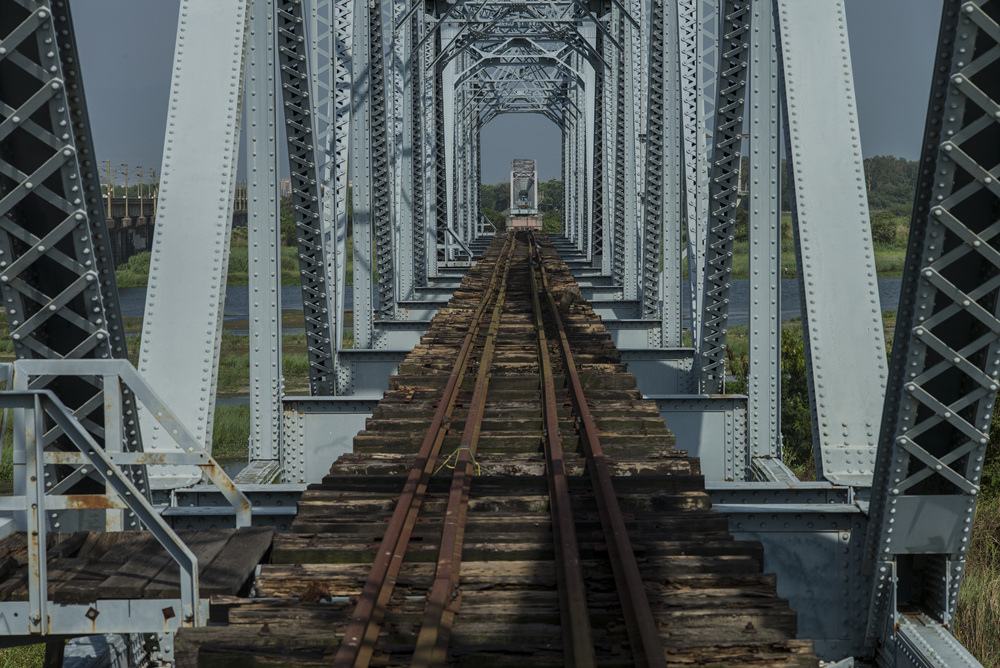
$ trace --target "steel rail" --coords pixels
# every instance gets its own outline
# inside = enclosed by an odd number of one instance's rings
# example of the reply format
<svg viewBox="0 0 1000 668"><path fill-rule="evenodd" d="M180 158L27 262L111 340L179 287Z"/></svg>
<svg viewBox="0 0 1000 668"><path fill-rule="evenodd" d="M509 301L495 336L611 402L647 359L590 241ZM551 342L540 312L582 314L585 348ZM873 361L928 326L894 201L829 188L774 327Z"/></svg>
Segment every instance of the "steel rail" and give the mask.
<svg viewBox="0 0 1000 668"><path fill-rule="evenodd" d="M473 316L439 403L405 483L356 606L334 660L334 666L345 668L369 665L388 601L391 596L423 500L433 467L446 433L467 368L475 337L479 332L484 314L490 302L506 281L500 282L502 260L508 255L512 246L512 239L508 237L503 246L484 296Z"/></svg>
<svg viewBox="0 0 1000 668"><path fill-rule="evenodd" d="M551 291L540 250L532 232L530 242L539 271L544 292L553 321L559 331L560 343L572 400L577 416L582 441L610 559L635 664L639 666L665 666L663 647L628 535L623 516L615 494L608 464L600 444L596 425L589 409L560 312Z"/></svg>
<svg viewBox="0 0 1000 668"><path fill-rule="evenodd" d="M558 412L552 368L542 310L536 268L532 264L530 282L534 319L538 337L540 372L542 383L544 430L543 442L549 483L549 493L555 563L559 595L561 619L568 620L562 624L564 665L583 666L596 666L589 612L569 491L559 427Z"/></svg>
<svg viewBox="0 0 1000 668"><path fill-rule="evenodd" d="M473 458L478 446L488 391L495 345L505 301L509 272L513 254L513 244L506 258L501 284L497 295L478 366L476 381L453 472L442 531L434 579L427 601L411 665L421 667L444 664L453 621L461 602L461 596L458 588L465 529L472 475L471 468ZM514 235L509 235L508 240L514 239Z"/></svg>

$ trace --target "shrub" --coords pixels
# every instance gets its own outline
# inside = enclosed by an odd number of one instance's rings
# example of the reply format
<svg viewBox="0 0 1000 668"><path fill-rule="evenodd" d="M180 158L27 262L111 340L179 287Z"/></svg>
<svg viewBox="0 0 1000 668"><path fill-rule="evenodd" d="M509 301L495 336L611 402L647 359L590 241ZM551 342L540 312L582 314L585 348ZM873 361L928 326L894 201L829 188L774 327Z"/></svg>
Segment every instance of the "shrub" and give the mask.
<svg viewBox="0 0 1000 668"><path fill-rule="evenodd" d="M784 335L782 339L781 360L781 428L783 444L783 460L790 468L801 469L806 467L813 454L812 431L808 394L808 385L803 340L799 337Z"/></svg>
<svg viewBox="0 0 1000 668"><path fill-rule="evenodd" d="M891 211L881 211L871 216L871 229L873 242L877 244L892 244L896 238L896 232L899 221L899 217Z"/></svg>

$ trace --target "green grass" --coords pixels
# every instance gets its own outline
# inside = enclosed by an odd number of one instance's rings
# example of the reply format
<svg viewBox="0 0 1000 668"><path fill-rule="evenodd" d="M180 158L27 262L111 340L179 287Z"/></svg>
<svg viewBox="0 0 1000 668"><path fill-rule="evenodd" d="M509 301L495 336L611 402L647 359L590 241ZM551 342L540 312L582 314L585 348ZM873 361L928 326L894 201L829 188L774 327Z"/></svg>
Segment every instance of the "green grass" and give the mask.
<svg viewBox="0 0 1000 668"><path fill-rule="evenodd" d="M903 236L903 241L890 244L875 244L875 248L876 270L879 277L901 277L905 261L906 249L905 236Z"/></svg>
<svg viewBox="0 0 1000 668"><path fill-rule="evenodd" d="M954 625L954 634L984 666L1000 666L1000 496L986 500L981 500L975 516L965 568L965 573L959 597Z"/></svg>
<svg viewBox="0 0 1000 668"><path fill-rule="evenodd" d="M116 269L116 275L119 287L143 287L147 285L151 256L150 252L146 251L131 257ZM227 277L227 285L247 285L249 280L248 267L248 250L247 246L232 245L230 253L230 259ZM300 285L300 276L297 251L294 247L281 246L281 261L282 281L284 285Z"/></svg>
<svg viewBox="0 0 1000 668"><path fill-rule="evenodd" d="M249 259L245 228L237 228L233 233L227 277L227 285L248 285L249 277ZM151 252L145 251L133 256L116 268L117 287L143 287L147 285L151 259ZM296 246L280 246L282 285L300 285L300 276L298 250ZM346 284L353 285L353 240L349 237L346 242ZM377 270L373 267L373 280L377 280Z"/></svg>
<svg viewBox="0 0 1000 668"><path fill-rule="evenodd" d="M247 456L250 433L250 405L223 406L216 406L213 435L212 455L217 459L230 459Z"/></svg>
<svg viewBox="0 0 1000 668"><path fill-rule="evenodd" d="M42 668L44 663L45 651L45 644L34 644L0 649L0 668Z"/></svg>
<svg viewBox="0 0 1000 668"><path fill-rule="evenodd" d="M895 240L890 243L875 243L874 250L878 277L901 277L906 253L907 226L909 222L899 219L903 222L897 222ZM783 278L794 278L797 274L793 237L791 231L791 213L783 213L782 218L782 254L781 265ZM749 248L749 241L738 237L734 244L732 263L732 277L738 279L749 278L750 265ZM686 276L687 265L685 260L682 270Z"/></svg>

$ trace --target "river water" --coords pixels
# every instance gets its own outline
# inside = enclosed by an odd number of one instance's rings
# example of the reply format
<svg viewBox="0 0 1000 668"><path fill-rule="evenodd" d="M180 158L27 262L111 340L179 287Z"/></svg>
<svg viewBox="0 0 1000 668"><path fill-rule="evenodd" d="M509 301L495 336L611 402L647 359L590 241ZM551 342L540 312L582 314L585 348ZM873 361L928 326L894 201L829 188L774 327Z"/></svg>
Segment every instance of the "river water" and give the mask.
<svg viewBox="0 0 1000 668"><path fill-rule="evenodd" d="M731 286L729 318L730 325L746 325L749 318L749 279L734 279ZM228 286L226 292L224 319L232 321L247 319L249 312L249 290L247 286ZM781 315L784 322L800 315L799 283L797 279L783 279L781 283ZM131 317L142 317L147 289L143 288L122 288L119 292L123 315ZM882 310L896 310L898 306L901 278L879 278L878 283ZM301 286L283 286L281 296L282 309L289 311L302 311ZM345 310L353 310L353 286L347 286L345 297ZM685 327L689 321L689 301L685 299L683 306ZM686 280L683 288L686 294L688 284Z"/></svg>

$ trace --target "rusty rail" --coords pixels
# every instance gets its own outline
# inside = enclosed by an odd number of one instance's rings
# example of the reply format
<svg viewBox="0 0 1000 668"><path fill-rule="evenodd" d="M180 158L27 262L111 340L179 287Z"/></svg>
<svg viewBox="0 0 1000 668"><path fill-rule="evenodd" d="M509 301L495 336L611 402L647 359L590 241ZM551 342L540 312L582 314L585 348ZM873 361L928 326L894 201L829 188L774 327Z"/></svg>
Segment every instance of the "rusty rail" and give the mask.
<svg viewBox="0 0 1000 668"><path fill-rule="evenodd" d="M538 337L540 371L543 395L544 438L543 442L549 486L550 511L552 524L554 553L559 595L561 618L565 621L562 626L565 665L590 666L596 665L588 606L571 503L559 428L558 412L552 368L544 322L535 267L532 267L530 283L535 324Z"/></svg>
<svg viewBox="0 0 1000 668"><path fill-rule="evenodd" d="M541 254L532 234L530 243L553 322L557 326L571 396L579 424L580 433L602 525L634 660L638 666L665 666L663 648L626 528L624 519L614 491L608 463L601 447L596 425L588 406L559 309L550 290Z"/></svg>
<svg viewBox="0 0 1000 668"><path fill-rule="evenodd" d="M491 277L485 296L475 312L442 395L442 399L430 424L393 513L373 564L334 660L334 666L345 668L352 666L367 666L370 662L388 601L391 597L416 520L425 495L431 472L447 430L468 364L475 337L480 329L483 316L493 298L505 287L509 262L501 263L501 259L509 255L514 240L510 236L505 243ZM501 264L505 266L501 278Z"/></svg>
<svg viewBox="0 0 1000 668"><path fill-rule="evenodd" d="M427 598L427 603L416 645L412 666L444 665L453 621L462 600L458 588L471 479L472 460L478 445L488 390L496 339L506 296L507 281L513 252L507 252L504 264L504 280L498 292L480 360L474 389L452 477L433 584Z"/></svg>

